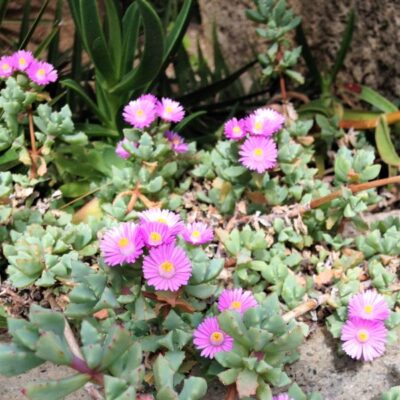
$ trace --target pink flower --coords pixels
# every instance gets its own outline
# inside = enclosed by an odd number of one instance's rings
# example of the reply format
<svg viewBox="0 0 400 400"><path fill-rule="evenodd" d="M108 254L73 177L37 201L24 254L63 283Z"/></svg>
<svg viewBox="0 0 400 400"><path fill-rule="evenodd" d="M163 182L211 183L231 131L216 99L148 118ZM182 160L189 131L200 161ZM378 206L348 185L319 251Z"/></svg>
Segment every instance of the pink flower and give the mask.
<svg viewBox="0 0 400 400"><path fill-rule="evenodd" d="M242 119L238 120L235 118L231 119L225 123L224 128L224 132L226 137L233 140L239 140L243 139L246 135L246 121Z"/></svg>
<svg viewBox="0 0 400 400"><path fill-rule="evenodd" d="M351 298L349 304L349 318L358 317L368 320L385 320L389 317L390 313L389 307L384 298L384 297L373 290L369 290L367 291L356 295Z"/></svg>
<svg viewBox="0 0 400 400"><path fill-rule="evenodd" d="M249 116L246 120L246 125L247 129L252 135L261 136L270 136L281 129L285 120L283 115L269 108L262 108L257 110Z"/></svg>
<svg viewBox="0 0 400 400"><path fill-rule="evenodd" d="M272 400L295 400L290 397L289 396L288 394L284 393L285 394L280 394L272 397Z"/></svg>
<svg viewBox="0 0 400 400"><path fill-rule="evenodd" d="M174 239L174 235L166 224L159 222L144 222L140 227L140 231L143 239L145 243L148 247L153 247L158 246L163 244L167 244L171 243Z"/></svg>
<svg viewBox="0 0 400 400"><path fill-rule="evenodd" d="M244 142L240 148L239 155L240 153L240 162L246 167L251 170L255 170L259 173L262 173L269 169L275 168L278 153L277 152L276 144L272 139L263 137L250 137Z"/></svg>
<svg viewBox="0 0 400 400"><path fill-rule="evenodd" d="M170 131L168 131L164 134L166 138L171 144L172 149L177 153L184 153L188 151L188 144L185 143L183 138L179 135L177 133Z"/></svg>
<svg viewBox="0 0 400 400"><path fill-rule="evenodd" d="M11 76L14 72L13 62L13 58L10 56L2 56L0 59L0 77L7 77Z"/></svg>
<svg viewBox="0 0 400 400"><path fill-rule="evenodd" d="M35 59L30 51L20 50L18 51L12 55L12 59L14 68L19 71L25 71Z"/></svg>
<svg viewBox="0 0 400 400"><path fill-rule="evenodd" d="M236 289L228 290L229 289L224 290L221 294L218 301L218 310L222 312L222 311L227 310L233 310L237 311L243 315L249 308L257 307L258 304L253 295L251 291L243 291L242 287Z"/></svg>
<svg viewBox="0 0 400 400"><path fill-rule="evenodd" d="M57 72L52 65L44 61L40 61L32 60L29 66L26 71L29 78L35 83L42 86L55 81L59 78Z"/></svg>
<svg viewBox="0 0 400 400"><path fill-rule="evenodd" d="M387 330L382 321L376 321L366 320L359 318L353 318L346 321L342 329L341 340L344 342L342 346L344 351L352 358L357 360L370 361L384 354L387 338Z"/></svg>
<svg viewBox="0 0 400 400"><path fill-rule="evenodd" d="M149 255L144 257L143 266L143 274L149 285L154 286L158 290L165 290L176 291L183 285L187 285L192 273L192 267L189 259L183 250L172 243L152 248L149 253Z"/></svg>
<svg viewBox="0 0 400 400"><path fill-rule="evenodd" d="M152 94L143 94L137 99L139 100L150 101L155 107L158 101L157 97Z"/></svg>
<svg viewBox="0 0 400 400"><path fill-rule="evenodd" d="M181 232L184 227L182 222L179 216L171 211L167 210L162 210L158 208L154 208L138 213L141 223L150 222L160 222L167 225L171 230L172 234L176 235Z"/></svg>
<svg viewBox="0 0 400 400"><path fill-rule="evenodd" d="M115 151L118 156L123 159L127 159L132 155L122 146L125 144L129 143L129 141L125 138L117 143L116 149Z"/></svg>
<svg viewBox="0 0 400 400"><path fill-rule="evenodd" d="M137 99L128 103L124 108L123 112L123 116L126 122L138 129L142 129L147 127L151 125L156 118L156 110L153 97L155 97L151 95L143 95Z"/></svg>
<svg viewBox="0 0 400 400"><path fill-rule="evenodd" d="M217 317L208 317L197 327L193 334L194 338L194 344L197 348L201 350L201 356L213 359L217 353L224 351L231 351L233 348L233 338L228 335L220 329Z"/></svg>
<svg viewBox="0 0 400 400"><path fill-rule="evenodd" d="M135 262L137 258L141 256L143 251L142 248L144 244L137 226L131 222L123 223L118 226L111 229L106 232L100 242L100 248L106 263L110 266L121 265L127 263L131 263Z"/></svg>
<svg viewBox="0 0 400 400"><path fill-rule="evenodd" d="M162 98L162 100L158 103L156 107L157 111L157 115L163 120L169 122L177 122L181 121L184 117L185 111L180 103L168 98Z"/></svg>
<svg viewBox="0 0 400 400"><path fill-rule="evenodd" d="M188 242L194 245L199 245L207 243L213 240L213 231L205 223L199 222L195 222L186 226L182 233L182 236L186 242Z"/></svg>

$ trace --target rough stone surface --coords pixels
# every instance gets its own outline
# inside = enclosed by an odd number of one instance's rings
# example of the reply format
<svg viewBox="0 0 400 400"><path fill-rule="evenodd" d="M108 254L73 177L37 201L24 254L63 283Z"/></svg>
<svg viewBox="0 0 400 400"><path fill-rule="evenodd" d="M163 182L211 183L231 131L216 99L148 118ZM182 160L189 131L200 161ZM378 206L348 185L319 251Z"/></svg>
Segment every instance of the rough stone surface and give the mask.
<svg viewBox="0 0 400 400"><path fill-rule="evenodd" d="M306 392L319 392L325 400L349 400L353 399L368 400L381 400L381 393L396 385L400 380L399 355L400 340L394 345L388 347L384 356L375 360L371 363L355 362L345 355L340 355L337 350L339 345L324 328L317 328L300 348L300 360L288 367L287 372L300 386ZM42 380L55 379L71 375L71 369L63 367L55 367L47 363L25 374L17 377L9 378L0 377L0 400L18 400L22 398L20 392L21 388L30 383ZM206 400L222 400L226 391L217 381L209 385L209 391ZM66 400L88 400L91 398L82 390L70 396Z"/></svg>
<svg viewBox="0 0 400 400"><path fill-rule="evenodd" d="M322 0L307 1L303 0L289 0L288 2L303 20L303 26L312 51L320 68L333 65L347 18L351 8L355 9L357 15L356 26L353 38L352 46L345 61L345 65L338 77L338 82L354 82L368 85L393 98L400 96L400 43L399 39L400 19L400 2L396 0L342 0L338 1ZM267 46L255 33L256 24L246 19L244 9L249 8L255 8L252 0L198 0L200 8L206 41L210 44L213 24L216 23L218 36L228 63L233 67L242 65L254 57L254 53L257 47L261 51Z"/></svg>

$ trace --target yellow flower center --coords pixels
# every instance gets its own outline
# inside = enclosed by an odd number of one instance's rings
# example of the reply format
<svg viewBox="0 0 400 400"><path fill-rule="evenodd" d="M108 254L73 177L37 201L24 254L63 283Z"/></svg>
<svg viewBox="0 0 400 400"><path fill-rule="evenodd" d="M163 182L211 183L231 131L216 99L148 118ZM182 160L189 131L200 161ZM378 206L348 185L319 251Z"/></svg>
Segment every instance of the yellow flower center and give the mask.
<svg viewBox="0 0 400 400"><path fill-rule="evenodd" d="M144 115L144 111L142 109L138 109L136 112L136 114L138 117L142 117Z"/></svg>
<svg viewBox="0 0 400 400"><path fill-rule="evenodd" d="M370 305L365 305L364 310L367 314L371 314L373 310L373 307Z"/></svg>
<svg viewBox="0 0 400 400"><path fill-rule="evenodd" d="M45 74L46 73L44 69L42 68L38 70L37 73L38 76L43 77Z"/></svg>
<svg viewBox="0 0 400 400"><path fill-rule="evenodd" d="M168 105L165 109L166 112L168 113L172 113L173 111L173 109L169 106Z"/></svg>
<svg viewBox="0 0 400 400"><path fill-rule="evenodd" d="M161 217L160 216L157 220L157 222L163 223L164 224L168 224L167 220L165 218Z"/></svg>
<svg viewBox="0 0 400 400"><path fill-rule="evenodd" d="M241 302L237 301L233 301L230 305L230 309L236 310L240 310L241 306Z"/></svg>
<svg viewBox="0 0 400 400"><path fill-rule="evenodd" d="M369 337L369 333L365 330L360 330L359 332L358 330L357 336L359 341L364 343L368 341Z"/></svg>
<svg viewBox="0 0 400 400"><path fill-rule="evenodd" d="M259 148L255 148L253 152L254 156L260 157L263 156L263 149Z"/></svg>
<svg viewBox="0 0 400 400"><path fill-rule="evenodd" d="M259 121L257 121L254 126L256 130L261 130L262 128L262 123Z"/></svg>
<svg viewBox="0 0 400 400"><path fill-rule="evenodd" d="M21 57L23 58L19 58L19 65L23 67L24 65L25 67L27 63L25 59L26 58Z"/></svg>
<svg viewBox="0 0 400 400"><path fill-rule="evenodd" d="M173 272L174 270L174 264L169 261L164 261L160 266L161 270L167 273Z"/></svg>
<svg viewBox="0 0 400 400"><path fill-rule="evenodd" d="M218 345L222 343L224 339L224 336L222 332L216 331L210 335L210 340L213 345Z"/></svg>
<svg viewBox="0 0 400 400"><path fill-rule="evenodd" d="M129 239L125 237L121 238L118 242L118 246L121 248L124 248L129 245Z"/></svg>
<svg viewBox="0 0 400 400"><path fill-rule="evenodd" d="M235 126L233 129L233 132L236 134L240 134L242 132L240 127L239 126Z"/></svg>
<svg viewBox="0 0 400 400"><path fill-rule="evenodd" d="M193 237L198 238L202 235L201 234L198 230L196 230L192 232L191 235Z"/></svg>
<svg viewBox="0 0 400 400"><path fill-rule="evenodd" d="M179 145L180 143L180 139L178 138L174 138L172 141L173 144L175 145Z"/></svg>
<svg viewBox="0 0 400 400"><path fill-rule="evenodd" d="M4 71L8 71L10 69L10 65L8 63L4 63L2 66L2 70Z"/></svg>
<svg viewBox="0 0 400 400"><path fill-rule="evenodd" d="M160 242L162 239L161 235L157 232L152 232L151 231L150 236L151 241L156 242Z"/></svg>

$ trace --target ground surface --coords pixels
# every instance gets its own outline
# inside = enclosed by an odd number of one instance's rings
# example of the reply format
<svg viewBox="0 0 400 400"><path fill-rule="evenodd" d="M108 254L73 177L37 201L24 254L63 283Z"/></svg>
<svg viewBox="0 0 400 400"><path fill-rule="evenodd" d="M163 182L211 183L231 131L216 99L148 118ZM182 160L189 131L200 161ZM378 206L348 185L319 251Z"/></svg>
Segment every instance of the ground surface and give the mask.
<svg viewBox="0 0 400 400"><path fill-rule="evenodd" d="M289 375L306 391L320 392L325 400L380 400L381 393L396 385L400 380L399 349L400 341L395 345L388 347L386 354L372 363L361 363L353 361L345 355L338 355L336 348L337 344L324 329L318 328L308 339L301 348L300 360L288 369ZM71 374L71 370L64 367L55 367L47 363L24 375L11 378L0 377L0 400L22 400L23 397L20 392L21 388L28 384L42 380L62 378ZM205 398L209 400L223 400L225 389L217 384L210 384L209 395ZM86 391L82 390L68 397L67 400L91 400Z"/></svg>

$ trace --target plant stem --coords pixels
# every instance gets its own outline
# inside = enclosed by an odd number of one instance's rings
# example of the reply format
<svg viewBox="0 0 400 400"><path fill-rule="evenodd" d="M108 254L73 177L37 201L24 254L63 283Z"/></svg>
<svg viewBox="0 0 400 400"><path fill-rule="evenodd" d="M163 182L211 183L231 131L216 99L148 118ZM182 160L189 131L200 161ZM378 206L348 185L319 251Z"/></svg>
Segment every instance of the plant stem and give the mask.
<svg viewBox="0 0 400 400"><path fill-rule="evenodd" d="M285 79L282 73L280 76L280 87L281 95L283 102L287 103L287 95L286 88Z"/></svg>
<svg viewBox="0 0 400 400"><path fill-rule="evenodd" d="M347 185L347 188L351 190L353 194L366 190L383 186L396 183L400 183L400 175L398 176L390 177L369 182L358 184ZM301 213L307 212L308 211L319 207L341 196L343 192L343 188L338 190L320 198L314 200L310 202L309 207L305 208Z"/></svg>
<svg viewBox="0 0 400 400"><path fill-rule="evenodd" d="M36 177L37 171L37 166L38 152L37 152L35 136L34 129L33 121L32 108L28 108L28 115L29 129L31 145L31 156L32 164L30 173L30 177L33 179L37 178Z"/></svg>
<svg viewBox="0 0 400 400"><path fill-rule="evenodd" d="M329 300L330 296L328 295L323 295L318 299L310 299L296 307L292 310L282 316L282 317L285 322L289 322L291 319L296 318L310 311L315 309L319 306L325 303Z"/></svg>

